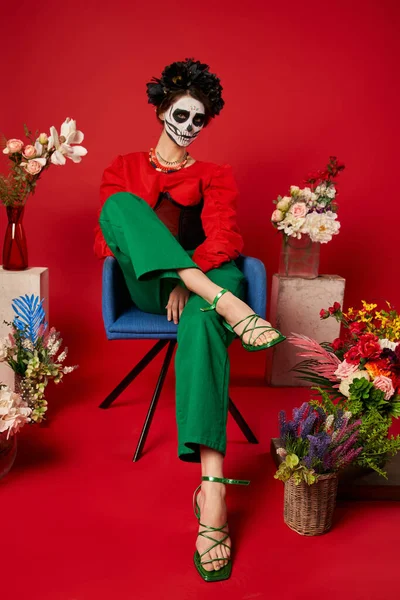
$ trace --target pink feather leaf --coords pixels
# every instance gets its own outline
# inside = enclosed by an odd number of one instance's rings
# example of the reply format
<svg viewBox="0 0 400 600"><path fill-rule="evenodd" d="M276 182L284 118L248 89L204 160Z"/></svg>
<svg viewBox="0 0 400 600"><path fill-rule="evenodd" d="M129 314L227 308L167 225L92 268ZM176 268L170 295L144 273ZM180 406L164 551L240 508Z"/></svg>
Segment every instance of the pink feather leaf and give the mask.
<svg viewBox="0 0 400 600"><path fill-rule="evenodd" d="M324 349L318 342L304 335L298 334L291 334L287 339L287 341L301 349L301 351L297 352L298 356L313 361L313 365L309 367L310 370L332 381L338 381L338 378L334 374L341 361L333 354Z"/></svg>

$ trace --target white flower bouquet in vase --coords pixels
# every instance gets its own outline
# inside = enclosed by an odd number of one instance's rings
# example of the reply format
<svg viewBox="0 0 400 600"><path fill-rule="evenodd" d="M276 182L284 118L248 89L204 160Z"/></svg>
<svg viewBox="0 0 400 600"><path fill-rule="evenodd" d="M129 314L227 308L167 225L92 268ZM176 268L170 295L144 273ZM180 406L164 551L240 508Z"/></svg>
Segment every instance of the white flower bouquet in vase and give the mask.
<svg viewBox="0 0 400 600"><path fill-rule="evenodd" d="M290 196L279 196L274 202L277 208L272 212L271 221L274 227L283 233L283 242L280 256L279 271L280 275L291 277L299 277L311 279L318 277L320 244L330 242L333 236L339 233L340 224L337 219L336 186L334 179L345 167L337 162L337 157L331 156L325 170L311 173L305 181L309 185L302 189L297 186L290 186Z"/></svg>

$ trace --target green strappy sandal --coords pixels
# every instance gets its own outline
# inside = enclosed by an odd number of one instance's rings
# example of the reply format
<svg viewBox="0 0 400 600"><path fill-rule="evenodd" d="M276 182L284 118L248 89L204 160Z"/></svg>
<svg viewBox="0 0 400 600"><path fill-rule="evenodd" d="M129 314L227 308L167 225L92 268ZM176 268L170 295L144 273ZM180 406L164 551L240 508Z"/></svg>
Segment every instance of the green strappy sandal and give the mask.
<svg viewBox="0 0 400 600"><path fill-rule="evenodd" d="M240 337L242 345L244 349L251 352L263 350L271 347L284 341L287 338L276 329L271 326L261 325L257 325L258 320L262 317L254 313L249 315L234 325L233 327L224 320L222 321L224 326L231 332L237 335L234 329L243 322L248 321L242 332L238 337ZM278 333L278 337L265 344L257 346L254 345L256 341L262 334L268 331L274 331ZM230 291L226 289L222 289L216 296L210 306L199 309L204 312L215 310L218 300L226 293ZM247 332L251 332L249 343L243 342L243 337ZM253 339L253 334L256 329L261 329L262 331Z"/></svg>
<svg viewBox="0 0 400 600"><path fill-rule="evenodd" d="M230 577L232 566L231 558L227 559L223 559L228 561L225 566L218 570L208 571L204 569L202 565L215 562L221 559L217 559L202 561L202 558L212 549L220 545L230 548L225 542L230 535L226 529L228 523L225 523L222 527L216 528L205 525L200 521L200 508L197 502L197 496L201 488L201 483L195 490L193 498L193 503L194 513L200 526L204 528L198 535L203 537L214 543L205 551L201 554L196 550L194 557L194 563L198 572L203 579L208 582L213 582L225 580ZM206 476L202 476L202 481L208 481L226 484L249 485L250 481L246 480L238 480ZM220 541L210 536L215 531L225 535Z"/></svg>

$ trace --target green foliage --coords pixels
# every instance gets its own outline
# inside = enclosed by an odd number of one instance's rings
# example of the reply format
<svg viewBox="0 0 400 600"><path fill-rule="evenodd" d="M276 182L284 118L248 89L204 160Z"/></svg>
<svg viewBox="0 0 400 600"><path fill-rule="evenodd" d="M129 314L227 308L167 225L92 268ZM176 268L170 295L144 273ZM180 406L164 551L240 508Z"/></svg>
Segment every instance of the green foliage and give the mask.
<svg viewBox="0 0 400 600"><path fill-rule="evenodd" d="M331 397L328 392L318 387L313 387L310 389L317 391L320 397L310 400L310 405L314 408L322 407L326 414L332 414L336 416L339 406L333 402Z"/></svg>
<svg viewBox="0 0 400 600"><path fill-rule="evenodd" d="M303 481L309 485L314 484L318 479L318 474L315 473L313 469L308 469L305 465L301 465L299 458L295 453L289 453L279 467L273 478L286 482L291 478L293 478L295 485L299 485Z"/></svg>
<svg viewBox="0 0 400 600"><path fill-rule="evenodd" d="M361 412L372 410L377 410L383 414L391 413L391 403L386 400L384 392L374 387L373 383L368 381L364 378L354 379L349 388L350 395L350 399L361 403L362 407Z"/></svg>
<svg viewBox="0 0 400 600"><path fill-rule="evenodd" d="M66 367L62 364L67 354L67 347L60 353L62 341L60 334L52 328L47 336L39 334L34 344L29 337L27 324L18 329L15 322L6 324L12 326L13 345L7 347L5 362L16 372L16 379L19 383L20 392L23 399L32 410L30 417L33 422L41 422L48 407L45 398L45 389L50 380L57 384L63 379L64 375L75 370L78 366Z"/></svg>
<svg viewBox="0 0 400 600"><path fill-rule="evenodd" d="M363 449L356 460L358 466L370 468L386 478L386 473L383 468L387 457L393 456L400 451L400 435L388 437L388 431L392 422L391 415L387 412L382 412L382 402L383 392L363 383L370 384L365 378L354 380L350 387L351 396L347 401L334 404L328 393L320 388L312 388L320 394L321 398L320 402L326 412L334 415L340 407L352 413L353 418L361 418L361 425L358 438L358 443ZM393 411L400 409L400 400L391 404ZM310 403L315 409L318 405L318 401L311 400ZM365 392L369 389L369 394Z"/></svg>
<svg viewBox="0 0 400 600"><path fill-rule="evenodd" d="M37 175L31 175L18 165L14 164L11 168L10 173L6 176L0 173L0 202L7 206L23 206L29 194L34 194L37 181L41 173Z"/></svg>
<svg viewBox="0 0 400 600"><path fill-rule="evenodd" d="M10 172L6 175L0 174L0 202L6 206L23 206L27 198L30 194L34 194L37 181L40 177L43 171L50 167L49 163L44 166L38 174L34 175L27 172L20 164L21 160L24 159L21 152L8 154L8 158L10 167ZM37 130L34 136L25 123L24 126L24 132L30 143L35 146L35 138L40 134ZM6 138L2 135L0 147L5 147L7 142Z"/></svg>
<svg viewBox="0 0 400 600"><path fill-rule="evenodd" d="M283 440L284 446L288 453L292 453L302 458L308 453L309 443L308 439L296 438L290 436L286 436L285 440Z"/></svg>
<svg viewBox="0 0 400 600"><path fill-rule="evenodd" d="M383 415L375 408L367 412L362 415L362 422L359 435L359 442L364 447L356 462L359 466L371 468L386 478L387 476L383 468L385 462L387 457L395 455L400 449L400 435L388 437L388 431L392 422L390 415Z"/></svg>

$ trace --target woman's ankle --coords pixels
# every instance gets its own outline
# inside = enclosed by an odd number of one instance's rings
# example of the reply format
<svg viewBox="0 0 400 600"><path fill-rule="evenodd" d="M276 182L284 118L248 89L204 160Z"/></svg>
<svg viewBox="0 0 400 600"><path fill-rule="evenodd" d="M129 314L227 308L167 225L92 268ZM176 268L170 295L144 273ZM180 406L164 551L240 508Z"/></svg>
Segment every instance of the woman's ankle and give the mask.
<svg viewBox="0 0 400 600"><path fill-rule="evenodd" d="M226 494L226 487L224 484L220 483L207 481L203 481L202 484L201 490L205 497L212 497L210 496L225 498Z"/></svg>

